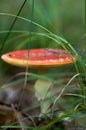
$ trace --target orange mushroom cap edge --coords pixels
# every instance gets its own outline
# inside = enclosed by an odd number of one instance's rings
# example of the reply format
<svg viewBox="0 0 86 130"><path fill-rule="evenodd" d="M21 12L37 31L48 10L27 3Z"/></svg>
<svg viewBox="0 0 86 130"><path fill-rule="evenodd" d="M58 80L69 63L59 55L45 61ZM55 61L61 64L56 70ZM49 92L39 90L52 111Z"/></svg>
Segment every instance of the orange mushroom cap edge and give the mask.
<svg viewBox="0 0 86 130"><path fill-rule="evenodd" d="M7 53L2 55L1 58L6 62L13 65L21 67L25 67L27 66L33 68L45 68L61 66L73 63L74 62L76 62L76 58L74 54L69 54L71 53L67 51L62 49L45 49L41 48L43 49L39 49L23 50L19 50Z"/></svg>

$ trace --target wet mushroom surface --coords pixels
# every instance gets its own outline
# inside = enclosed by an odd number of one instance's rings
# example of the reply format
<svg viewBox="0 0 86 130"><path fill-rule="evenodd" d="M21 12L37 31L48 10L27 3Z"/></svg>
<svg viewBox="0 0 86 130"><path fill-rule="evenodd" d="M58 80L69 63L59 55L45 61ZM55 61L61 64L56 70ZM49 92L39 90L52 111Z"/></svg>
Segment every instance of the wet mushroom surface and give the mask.
<svg viewBox="0 0 86 130"><path fill-rule="evenodd" d="M45 68L49 67L47 68L51 67L55 67L63 65L72 63L76 61L76 57L72 54L69 54L71 53L65 50L59 49L32 49L30 50L19 50L7 53L8 54L2 55L3 56L1 58L5 61L10 64L12 64L16 66L26 67L27 66L37 68L35 67L39 67L40 69L40 67L44 68L45 66Z"/></svg>

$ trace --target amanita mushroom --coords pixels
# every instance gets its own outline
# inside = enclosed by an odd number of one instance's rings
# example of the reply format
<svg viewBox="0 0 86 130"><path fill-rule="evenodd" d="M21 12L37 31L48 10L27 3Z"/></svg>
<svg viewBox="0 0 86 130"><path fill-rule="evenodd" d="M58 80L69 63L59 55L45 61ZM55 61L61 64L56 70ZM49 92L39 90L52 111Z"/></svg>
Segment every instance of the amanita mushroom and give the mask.
<svg viewBox="0 0 86 130"><path fill-rule="evenodd" d="M30 50L19 50L7 53L7 54L2 55L2 57L1 58L6 62L13 65L21 67L25 67L27 66L31 68L38 68L39 72L39 74L43 74L45 68L56 67L57 67L73 63L74 62L76 62L76 58L73 54L69 54L71 53L65 50L59 49L32 49ZM52 95L52 82L50 81L46 81L48 80L42 79L41 78L37 80L35 84L35 92L36 96L38 99L40 103L41 111L41 113L46 113L50 111L51 100L49 99Z"/></svg>

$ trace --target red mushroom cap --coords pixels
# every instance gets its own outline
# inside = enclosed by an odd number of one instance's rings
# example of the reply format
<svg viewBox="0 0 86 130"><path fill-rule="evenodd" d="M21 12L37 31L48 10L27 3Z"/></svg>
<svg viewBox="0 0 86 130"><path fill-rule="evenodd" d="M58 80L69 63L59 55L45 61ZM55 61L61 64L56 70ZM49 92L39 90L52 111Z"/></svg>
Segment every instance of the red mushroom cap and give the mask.
<svg viewBox="0 0 86 130"><path fill-rule="evenodd" d="M30 50L19 50L7 53L7 54L2 55L2 57L1 58L8 63L9 63L16 66L25 67L27 66L36 68L37 67L55 67L64 65L72 63L76 61L76 57L72 54L69 54L71 53L65 50L59 49L32 49Z"/></svg>

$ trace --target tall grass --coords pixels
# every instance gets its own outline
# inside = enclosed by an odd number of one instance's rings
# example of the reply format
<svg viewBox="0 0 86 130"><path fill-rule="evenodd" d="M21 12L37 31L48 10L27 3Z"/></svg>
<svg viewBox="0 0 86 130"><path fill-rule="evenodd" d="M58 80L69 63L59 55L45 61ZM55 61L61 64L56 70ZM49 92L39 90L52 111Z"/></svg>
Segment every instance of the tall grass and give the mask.
<svg viewBox="0 0 86 130"><path fill-rule="evenodd" d="M45 125L40 129L46 130L50 129L54 124L60 121L65 120L65 118L70 117L71 119L75 118L73 116L74 114L77 119L77 113L81 113L83 117L85 113L81 112L86 110L86 59L85 61L86 56L85 55L86 49L83 50L83 55L80 54L78 50L76 44L78 43L73 44L73 42L69 42L63 35L59 33L57 35L56 22L56 18L57 14L59 19L59 12L56 10L59 9L59 5L63 2L61 0L57 2L56 0L53 2L52 0L48 1L49 2L37 0L35 3L34 11L34 15L32 23L32 32L29 31L31 30L23 30L21 26L21 29L14 29L14 27L11 31L9 30L1 30L0 33L3 37L8 33L10 32L10 36L9 37L6 41L4 45L0 44L0 47L3 48L2 53L5 53L13 50L26 49L30 49L32 48L27 48L30 43L30 37L31 39L31 47L34 48L62 48L74 53L78 61L71 66L64 67L58 70L57 68L49 70L47 74L43 76L40 76L32 71L33 72L28 72L26 73L30 76L26 79L29 81L29 80L34 81L38 79L39 78L41 78L52 81L56 86L60 86L61 89L59 94L57 98L53 98L54 105L59 103L62 106L63 103L67 103L65 105L65 112L61 115L59 117L59 112L60 110L56 112L57 117L56 117L46 125ZM24 16L18 16L14 14L1 12L0 15L1 17L16 18L21 22L21 21L29 26L31 22L31 19L23 17ZM0 87L0 91L4 90L8 88L13 88L11 87L21 84L19 83L24 83L25 79L24 78L5 84L4 84ZM37 128L26 126L14 126L10 125L12 126L5 126L6 128L10 127L11 128L24 128L36 130L41 128ZM9 67L4 65L5 66L3 66L3 62L1 60L0 67L0 71L6 75L4 68L6 66L9 72ZM64 83L59 80L57 80L57 78L64 79L65 75L69 77L69 78L68 82ZM31 109L37 107L34 105L35 106L31 106L31 108L28 107L20 112L25 111L27 112L28 109ZM31 5L31 1L28 0L27 3L30 7ZM71 73L70 69L73 69L73 72ZM36 42L40 42L37 45ZM68 99L65 97L66 96L68 96ZM74 82L74 83L72 86L72 82ZM49 114L52 116L52 113ZM53 25L54 23L55 21L55 25ZM77 80L77 84L75 84L76 82ZM32 117L33 119L36 117ZM45 15L41 14L44 13ZM38 16L37 17L37 18L34 17ZM35 21L39 20L38 21L38 22ZM3 68L3 70L2 70L2 66ZM71 52L70 55L71 57ZM54 110L53 113L54 115Z"/></svg>

